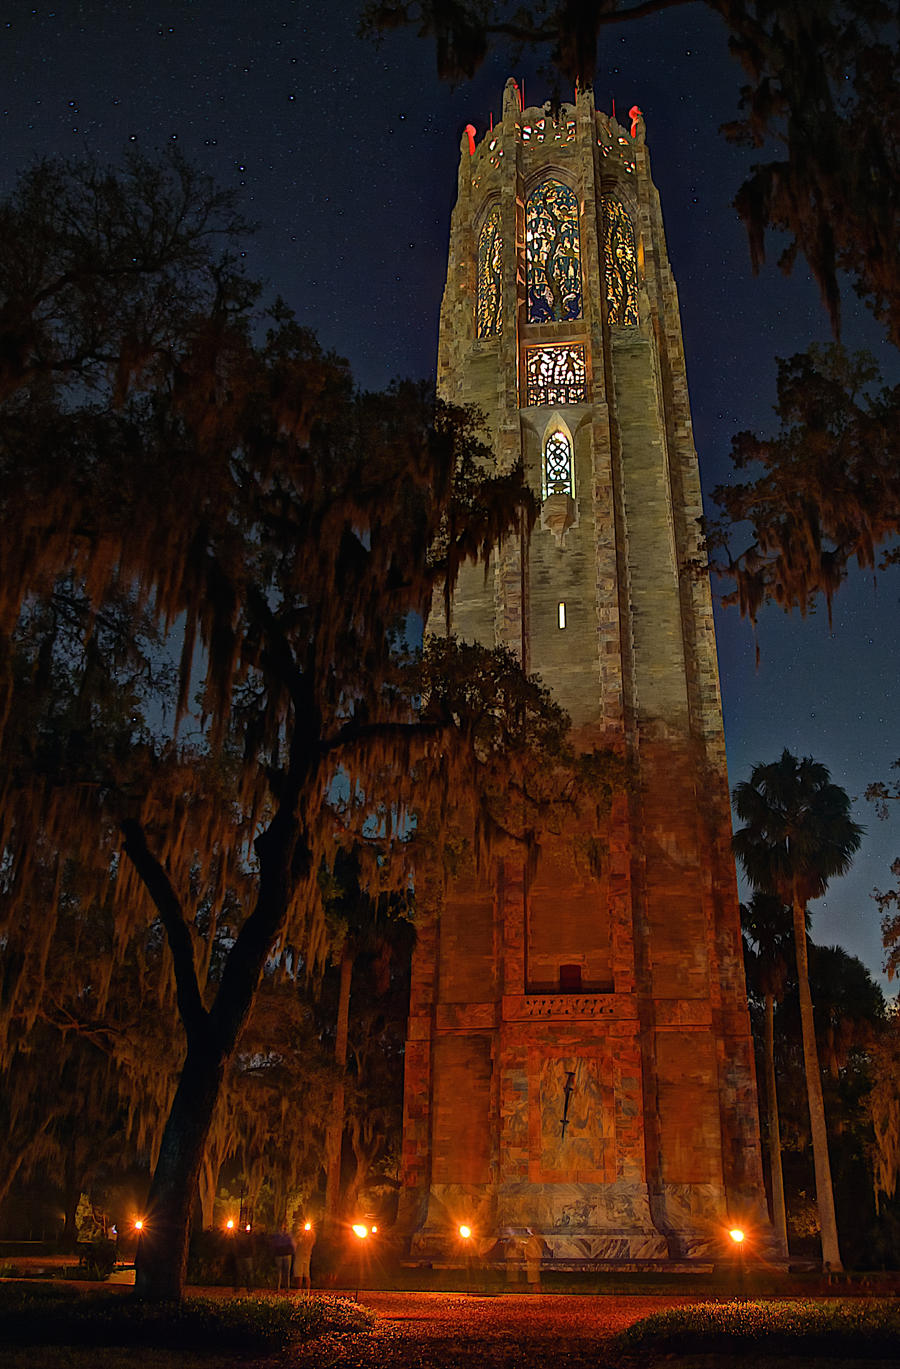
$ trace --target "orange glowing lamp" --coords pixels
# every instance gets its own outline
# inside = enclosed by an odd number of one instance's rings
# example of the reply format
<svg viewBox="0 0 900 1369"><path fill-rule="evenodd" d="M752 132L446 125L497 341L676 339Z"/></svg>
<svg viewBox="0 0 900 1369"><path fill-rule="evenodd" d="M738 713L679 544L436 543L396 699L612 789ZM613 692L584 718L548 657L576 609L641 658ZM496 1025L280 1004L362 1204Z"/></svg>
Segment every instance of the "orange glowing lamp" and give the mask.
<svg viewBox="0 0 900 1369"><path fill-rule="evenodd" d="M141 1232L143 1228L143 1220L139 1218L134 1221L134 1228L137 1232Z"/></svg>
<svg viewBox="0 0 900 1369"><path fill-rule="evenodd" d="M233 1230L235 1225L234 1219L229 1218L226 1223L226 1228L229 1232Z"/></svg>
<svg viewBox="0 0 900 1369"><path fill-rule="evenodd" d="M737 1245L741 1245L745 1239L745 1232L739 1228L732 1228L729 1233L731 1240Z"/></svg>
<svg viewBox="0 0 900 1369"><path fill-rule="evenodd" d="M312 1228L311 1222L307 1221L304 1225L304 1231L309 1232Z"/></svg>
<svg viewBox="0 0 900 1369"><path fill-rule="evenodd" d="M464 1224L459 1226L459 1236L465 1241L469 1240L472 1234L471 1228L468 1225Z"/></svg>
<svg viewBox="0 0 900 1369"><path fill-rule="evenodd" d="M358 1223L353 1225L352 1229L355 1235L361 1240L365 1240L369 1235L369 1230L367 1226L360 1223Z"/></svg>

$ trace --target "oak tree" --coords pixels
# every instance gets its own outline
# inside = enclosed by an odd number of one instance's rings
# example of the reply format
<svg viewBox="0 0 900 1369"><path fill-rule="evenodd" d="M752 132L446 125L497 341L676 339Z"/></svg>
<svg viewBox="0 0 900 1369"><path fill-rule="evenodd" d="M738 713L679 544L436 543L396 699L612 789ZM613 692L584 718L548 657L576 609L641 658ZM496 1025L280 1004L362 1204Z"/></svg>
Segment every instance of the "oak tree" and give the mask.
<svg viewBox="0 0 900 1369"><path fill-rule="evenodd" d="M445 640L435 676L400 645L409 621L426 622L434 594L449 591L464 560L485 560L504 531L526 527L535 513L520 472L494 474L474 417L435 403L427 386L399 385L381 396L355 393L345 363L323 351L281 303L262 322L233 248L242 228L230 202L177 158L158 166L133 159L123 172L54 163L35 166L0 209L0 516L0 714L4 762L0 792L4 955L12 966L4 1012L38 1000L60 901L34 898L39 870L57 890L67 861L78 862L85 906L110 898L117 937L96 981L106 991L121 946L166 943L160 998L177 1007L184 1054L160 1143L137 1260L137 1289L149 1297L181 1296L189 1222L217 1104L266 967L320 955L324 935L316 873L332 849L336 824L357 841L373 809L395 826L411 805L447 807L489 775L476 811L481 838L515 828L539 797L537 778L564 761L565 718L508 658L483 652L480 685L470 683L461 648ZM63 748L32 748L20 719L64 712L73 698L81 710ZM122 700L138 679L148 681L146 696L107 738L99 689ZM62 600L73 602L80 635L58 633ZM397 843L380 840L381 860Z"/></svg>

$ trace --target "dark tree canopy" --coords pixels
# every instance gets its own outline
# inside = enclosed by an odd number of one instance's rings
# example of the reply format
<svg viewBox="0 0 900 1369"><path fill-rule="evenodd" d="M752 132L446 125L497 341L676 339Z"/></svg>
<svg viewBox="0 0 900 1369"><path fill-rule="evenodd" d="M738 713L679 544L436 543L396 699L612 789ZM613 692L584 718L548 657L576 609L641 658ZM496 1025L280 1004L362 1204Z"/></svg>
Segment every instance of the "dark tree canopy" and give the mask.
<svg viewBox="0 0 900 1369"><path fill-rule="evenodd" d="M818 592L824 595L829 605L853 562L864 569L896 563L898 553L892 544L900 531L900 387L884 388L872 358L862 353L850 355L834 344L778 361L778 434L766 440L746 431L733 440L732 463L746 478L717 487L712 496L725 516L708 527L708 542L716 571L735 585L724 597L753 622L767 600L805 613Z"/></svg>
<svg viewBox="0 0 900 1369"><path fill-rule="evenodd" d="M894 1016L887 1011L882 993L863 963L840 948L808 943L811 994L814 1002L818 1057L835 1183L836 1211L842 1246L854 1267L895 1266L899 1251L895 1208L890 1201L896 1177L900 1095L896 1071L897 1028ZM799 991L794 956L787 950L784 976L774 1008L771 1041L777 1085L778 1124L789 1230L795 1243L800 1233L813 1183L810 1149L810 1127L801 1038ZM751 1019L760 1077L764 1075L768 1036L763 984L750 982ZM772 1126L772 1093L760 1090L763 1124ZM797 1256L801 1249L794 1243L792 1253Z"/></svg>
<svg viewBox="0 0 900 1369"><path fill-rule="evenodd" d="M899 886L885 891L876 890L874 896L882 917L881 927L883 944L886 954L884 967L889 979L893 979L900 971L900 859L896 859L891 865L891 872ZM900 799L900 782L895 778L890 781L877 781L868 786L865 797L874 803L879 818L887 820L892 805ZM895 771L900 770L900 761L893 761L891 768Z"/></svg>
<svg viewBox="0 0 900 1369"><path fill-rule="evenodd" d="M133 159L122 174L86 165L39 164L0 209L0 356L5 362L0 428L0 832L5 1020L26 1031L41 1009L62 896L74 871L83 926L103 907L114 929L91 980L98 1013L108 1006L111 977L128 947L149 990L167 1024L176 1008L185 1040L138 1257L138 1287L155 1297L181 1294L190 1212L224 1081L264 975L315 963L326 947L317 872L333 855L336 832L371 854L364 875L374 893L394 878L407 812L453 807L487 777L472 819L481 837L527 839L544 798L534 778L553 764L575 763L564 747L565 718L503 652L471 660L450 640L438 647L439 676L403 640L410 620L426 622L434 595L448 593L464 560L485 560L504 532L528 530L535 511L520 472L494 476L474 416L437 403L428 387L405 382L380 395L355 393L345 363L323 351L280 302L264 316L253 311L258 292L236 266L237 219L230 201L175 157L159 165Z"/></svg>
<svg viewBox="0 0 900 1369"><path fill-rule="evenodd" d="M733 841L734 851L754 889L779 896L788 907L799 902L804 906L804 916L801 925L805 939L805 906L809 900L822 896L830 880L848 871L865 829L850 818L850 800L845 790L832 782L827 768L812 757L798 758L785 749L777 761L755 765L749 780L738 783L732 792L736 816L744 825L736 829Z"/></svg>

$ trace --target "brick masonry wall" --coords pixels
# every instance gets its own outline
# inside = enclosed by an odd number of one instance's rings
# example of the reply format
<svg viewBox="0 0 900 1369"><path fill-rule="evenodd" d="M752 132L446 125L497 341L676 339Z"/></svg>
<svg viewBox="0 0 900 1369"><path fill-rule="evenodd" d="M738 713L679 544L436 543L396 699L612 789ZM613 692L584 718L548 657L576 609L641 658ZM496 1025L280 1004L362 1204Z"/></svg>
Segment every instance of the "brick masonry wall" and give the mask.
<svg viewBox="0 0 900 1369"><path fill-rule="evenodd" d="M575 519L561 538L539 523L529 540L511 538L495 555L488 571L464 569L454 600L452 629L463 637L511 646L568 708L581 746L610 745L630 760L635 783L599 834L607 852L599 878L582 869L568 834L547 842L535 872L507 852L497 856L490 879L466 870L440 894L436 878L423 893L425 915L416 955L407 1060L403 1219L419 1255L449 1250L449 1224L475 1211L485 1231L519 1223L539 1230L560 1259L650 1260L708 1255L716 1225L736 1211L765 1225L755 1088L741 957L724 747L709 586L695 571L701 508L677 300L641 122L635 136L595 111L588 91L554 123L546 111L521 110L508 84L502 122L471 156L463 143L439 347L439 385L446 398L480 406L500 470L522 459L529 481L540 494L543 441L560 419L574 441ZM524 206L532 187L548 174L566 181L580 198L584 317L570 324L530 325L524 310ZM616 192L634 219L641 263L638 325L611 328L606 308L602 195ZM582 405L523 407L522 349L539 341L580 341L587 349L588 393ZM474 334L478 231L492 204L500 206L503 239L502 334L479 341ZM580 968L582 992L559 993L559 965ZM566 603L566 629L558 626L558 603ZM430 630L446 630L438 609Z"/></svg>

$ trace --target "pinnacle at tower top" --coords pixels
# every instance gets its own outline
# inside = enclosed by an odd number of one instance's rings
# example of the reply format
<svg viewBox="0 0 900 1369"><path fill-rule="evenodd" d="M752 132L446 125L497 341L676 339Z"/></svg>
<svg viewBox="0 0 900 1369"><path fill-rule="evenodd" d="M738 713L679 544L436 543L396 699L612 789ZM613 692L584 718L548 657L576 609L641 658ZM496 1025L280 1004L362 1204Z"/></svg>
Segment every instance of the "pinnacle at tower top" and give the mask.
<svg viewBox="0 0 900 1369"><path fill-rule="evenodd" d="M755 1082L744 984L722 723L709 585L697 572L701 505L677 302L639 109L625 127L595 109L591 91L578 92L574 105L523 109L513 81L505 88L502 121L476 144L471 128L463 138L439 342L439 388L446 399L480 406L499 470L522 463L541 508L532 536L510 537L493 557L492 572L464 571L453 599L453 630L462 638L509 646L570 713L577 745L613 747L627 760L633 781L601 828L544 838L536 873L515 853L498 854L489 873L465 868L418 891L420 918L406 1049L402 1220L414 1259L453 1258L460 1223L477 1231L483 1257L498 1259L526 1228L540 1237L545 1258L573 1265L651 1264L714 1259L735 1221L756 1231L756 1248L774 1254L762 1187Z"/></svg>

